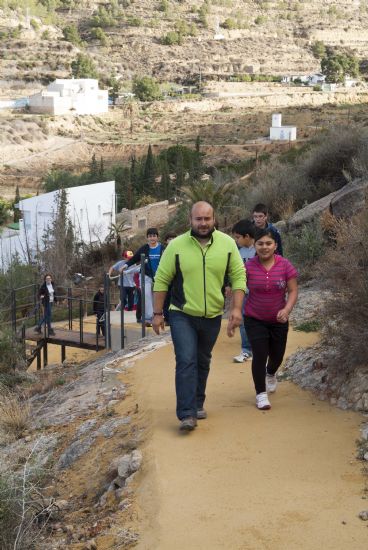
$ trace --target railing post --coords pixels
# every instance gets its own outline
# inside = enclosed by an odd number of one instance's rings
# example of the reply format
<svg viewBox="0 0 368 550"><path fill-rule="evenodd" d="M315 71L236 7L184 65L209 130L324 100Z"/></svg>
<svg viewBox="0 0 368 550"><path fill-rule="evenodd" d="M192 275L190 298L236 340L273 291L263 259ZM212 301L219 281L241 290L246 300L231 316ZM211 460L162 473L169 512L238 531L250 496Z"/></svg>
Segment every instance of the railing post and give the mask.
<svg viewBox="0 0 368 550"><path fill-rule="evenodd" d="M26 358L26 331L25 322L22 323L21 334L21 339L23 347L23 352L25 360Z"/></svg>
<svg viewBox="0 0 368 550"><path fill-rule="evenodd" d="M80 343L83 343L83 318L84 312L83 305L83 301L81 298L79 301L79 307L80 333Z"/></svg>
<svg viewBox="0 0 368 550"><path fill-rule="evenodd" d="M123 283L123 272L122 272L119 279L120 285L119 289L120 291L120 302L121 306L120 311L120 339L121 349L124 349L125 342L124 341L124 322L125 300L125 289Z"/></svg>
<svg viewBox="0 0 368 550"><path fill-rule="evenodd" d="M33 286L33 295L34 309L35 321L35 325L37 325L39 320L39 307L37 307L38 302L37 298L38 298L37 294L38 294L37 290L37 286L35 283Z"/></svg>
<svg viewBox="0 0 368 550"><path fill-rule="evenodd" d="M142 321L142 338L144 338L146 334L146 328L145 321L146 323L145 314L145 255L141 253L141 270L140 274L141 284L141 299Z"/></svg>
<svg viewBox="0 0 368 550"><path fill-rule="evenodd" d="M72 295L72 291L71 287L68 287L67 292L68 312L68 318L69 330L72 330L72 312L73 306Z"/></svg>
<svg viewBox="0 0 368 550"><path fill-rule="evenodd" d="M111 334L110 311L110 282L109 275L105 273L104 282L104 288L105 310L105 344L106 348L111 349Z"/></svg>

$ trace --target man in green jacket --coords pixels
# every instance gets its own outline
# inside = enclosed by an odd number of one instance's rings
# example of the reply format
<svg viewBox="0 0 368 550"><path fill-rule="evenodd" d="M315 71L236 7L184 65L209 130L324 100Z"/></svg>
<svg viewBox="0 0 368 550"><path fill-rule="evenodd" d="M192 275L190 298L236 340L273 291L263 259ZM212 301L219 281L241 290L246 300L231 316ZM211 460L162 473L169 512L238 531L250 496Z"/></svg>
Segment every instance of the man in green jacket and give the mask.
<svg viewBox="0 0 368 550"><path fill-rule="evenodd" d="M225 281L230 280L232 288L232 305L228 321L227 334L233 337L235 329L242 323L242 305L246 286L244 266L234 240L227 235L215 229L215 219L213 207L207 202L201 201L194 204L191 210L189 231L171 241L164 253L155 276L153 317L152 326L157 335L164 327L163 306L169 285L171 285L170 326L176 359L176 374L177 416L180 421L180 430L192 431L197 425L197 419L206 419L207 413L203 407L212 351L220 331L222 314L224 310L224 295Z"/></svg>

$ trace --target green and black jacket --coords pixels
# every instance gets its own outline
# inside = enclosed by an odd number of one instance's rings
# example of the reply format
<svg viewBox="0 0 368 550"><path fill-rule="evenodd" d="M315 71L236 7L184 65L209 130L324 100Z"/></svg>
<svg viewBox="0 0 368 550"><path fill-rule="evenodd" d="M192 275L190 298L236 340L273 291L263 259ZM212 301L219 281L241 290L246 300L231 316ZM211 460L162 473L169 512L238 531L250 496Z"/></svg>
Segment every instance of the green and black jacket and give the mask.
<svg viewBox="0 0 368 550"><path fill-rule="evenodd" d="M246 279L244 266L235 242L231 237L219 231L215 230L212 235L211 239L206 246L202 247L196 238L189 231L170 242L161 259L155 278L154 291L167 291L171 283L171 310L179 310L192 316L212 318L222 314L224 307L224 294L225 280L230 280L233 290L246 290Z"/></svg>

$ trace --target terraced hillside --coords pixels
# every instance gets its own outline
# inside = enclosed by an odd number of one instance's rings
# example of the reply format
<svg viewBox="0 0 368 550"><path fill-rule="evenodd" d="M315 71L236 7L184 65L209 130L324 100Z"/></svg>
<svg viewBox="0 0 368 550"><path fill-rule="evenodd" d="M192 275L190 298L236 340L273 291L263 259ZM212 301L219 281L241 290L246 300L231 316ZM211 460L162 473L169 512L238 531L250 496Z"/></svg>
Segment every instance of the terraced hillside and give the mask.
<svg viewBox="0 0 368 550"><path fill-rule="evenodd" d="M200 73L203 78L218 78L252 70L259 73L278 75L314 71L319 69L319 61L313 56L311 47L317 40L329 45L353 49L360 60L365 58L368 42L368 3L364 1L320 0L297 1L213 0L178 1L174 0L115 0L96 2L84 0L12 0L0 0L0 70L4 84L11 81L13 86L22 81L46 81L71 75L70 64L80 51L92 56L100 75L106 78L114 74L128 81L135 75L153 75L161 81L194 80Z"/></svg>

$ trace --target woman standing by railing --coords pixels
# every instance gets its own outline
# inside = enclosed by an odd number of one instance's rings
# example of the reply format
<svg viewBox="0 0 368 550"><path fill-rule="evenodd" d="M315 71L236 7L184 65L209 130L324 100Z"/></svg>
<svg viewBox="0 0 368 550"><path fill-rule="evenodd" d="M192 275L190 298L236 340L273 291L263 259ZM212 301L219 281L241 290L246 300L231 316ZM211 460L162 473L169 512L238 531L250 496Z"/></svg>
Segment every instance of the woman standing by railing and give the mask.
<svg viewBox="0 0 368 550"><path fill-rule="evenodd" d="M35 328L35 332L41 333L41 328L43 324L47 325L48 329L48 335L55 335L55 333L51 326L52 316L52 309L54 304L57 300L54 283L51 274L47 273L44 277L44 281L39 290L38 295L40 299L44 309L44 314Z"/></svg>

